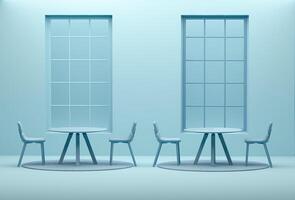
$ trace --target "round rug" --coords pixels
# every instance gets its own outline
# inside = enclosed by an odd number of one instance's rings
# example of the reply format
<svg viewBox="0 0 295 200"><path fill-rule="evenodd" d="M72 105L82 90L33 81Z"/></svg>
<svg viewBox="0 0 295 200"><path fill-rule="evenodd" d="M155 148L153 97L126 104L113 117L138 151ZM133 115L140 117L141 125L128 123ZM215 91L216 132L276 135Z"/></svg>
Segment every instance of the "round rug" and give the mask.
<svg viewBox="0 0 295 200"><path fill-rule="evenodd" d="M38 170L53 171L99 171L112 170L123 169L133 167L133 164L128 162L118 161L113 161L112 165L109 165L109 161L98 161L98 164L94 164L90 161L82 161L81 160L80 165L76 165L75 161L65 161L61 164L58 164L58 161L52 161L46 161L46 165L42 165L41 161L36 161L22 164L22 167L30 169Z"/></svg>
<svg viewBox="0 0 295 200"><path fill-rule="evenodd" d="M180 166L174 161L170 161L172 162L166 162L156 165L160 168L171 170L186 171L210 172L227 172L242 171L246 171L259 170L269 168L269 165L264 163L256 162L249 162L247 166L246 167L245 162L239 161L235 161L234 160L233 165L229 165L227 161L221 161L216 163L216 165L211 165L210 161L199 161L197 165L192 164L195 161L182 161Z"/></svg>

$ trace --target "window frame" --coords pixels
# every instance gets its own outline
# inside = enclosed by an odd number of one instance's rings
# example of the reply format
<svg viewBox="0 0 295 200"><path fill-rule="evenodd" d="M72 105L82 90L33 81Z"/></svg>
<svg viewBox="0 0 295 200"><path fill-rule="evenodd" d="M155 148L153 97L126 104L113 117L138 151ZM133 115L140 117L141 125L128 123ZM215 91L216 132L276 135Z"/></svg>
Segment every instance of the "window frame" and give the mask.
<svg viewBox="0 0 295 200"><path fill-rule="evenodd" d="M222 37L206 37L205 32L205 28L203 37L187 37L186 32L186 20L205 20L213 20L215 19L220 20L229 20L233 19L244 20L244 61L243 59L244 65L243 77L244 79L243 83L244 97L243 101L243 106L226 106L226 91L224 90L224 106L206 106L205 99L203 106L191 106L194 107L198 107L203 108L204 115L203 118L203 127L206 127L205 109L209 107L219 107L224 108L224 126L226 126L226 107L236 107L243 108L243 126L242 130L245 131L247 130L247 78L248 53L248 31L249 15L181 15L181 131L183 132L186 127L187 123L187 117L186 108L188 107L186 101L186 86L188 85L186 79L186 61L189 61L186 58L186 38L204 38L204 47L203 51L206 52L205 44L206 46L206 38L224 38L226 41L226 38L232 38L225 35ZM223 60L224 64L225 62L223 72L224 70L224 76L226 76L226 65L227 67L226 61L229 61L225 56ZM225 78L223 83L215 83L218 84L223 84L226 89L227 85L236 84L234 83L228 83ZM206 58L204 54L204 59L202 60L204 63L204 70L205 68L205 61L213 61ZM204 82L198 84L204 84L204 89L205 90L206 82L204 79ZM226 27L226 23L224 23L224 31L226 34ZM226 49L226 43L224 43L224 49ZM205 70L203 77L206 77ZM204 96L207 94L204 92ZM204 28L206 25L204 23ZM215 84L214 82L210 84Z"/></svg>
<svg viewBox="0 0 295 200"><path fill-rule="evenodd" d="M89 89L88 93L89 97L88 103L84 105L71 105L70 102L66 105L65 103L64 107L69 106L69 117L68 126L71 126L71 116L70 107L88 107L89 116L88 120L89 126L94 126L91 122L91 110L93 110L93 107L104 107L108 108L109 116L108 122L107 131L112 132L113 126L113 77L112 50L113 52L112 43L113 38L112 33L112 15L45 15L45 44L46 72L47 82L46 80L47 88L47 126L52 128L52 107L55 107L52 103L52 97L51 90L52 84L56 83L75 84L88 84ZM73 81L69 80L64 82L62 81L52 81L52 76L51 69L52 71L51 62L54 60L59 60L51 58L51 38L55 38L50 35L50 21L53 19L61 19L69 20L69 27L70 25L70 20L77 19L85 19L89 20L98 19L108 20L108 27L109 33L105 36L108 37L109 49L108 53L109 59L108 69L110 74L109 81L91 81L91 65L89 62L89 74L88 81ZM90 88L93 87L93 84L108 84L110 88L110 100L109 105L100 105L92 104L90 98L92 97L91 95ZM69 69L70 67L70 61L75 60L84 60L90 62L94 60L103 60L101 59L95 59L91 58L90 51L88 58L72 59L69 57L66 59L59 59L61 60L65 60L69 62ZM102 36L94 36L90 35L90 29L88 36L73 36L69 35L61 36L54 36L57 37L67 37L70 39L71 37L82 38L88 38L90 43L91 38L98 38ZM70 98L70 90L69 93L69 100ZM89 23L89 29L91 27ZM63 106L61 105L55 105L57 106ZM69 46L70 49L70 43ZM69 74L70 77L70 71Z"/></svg>

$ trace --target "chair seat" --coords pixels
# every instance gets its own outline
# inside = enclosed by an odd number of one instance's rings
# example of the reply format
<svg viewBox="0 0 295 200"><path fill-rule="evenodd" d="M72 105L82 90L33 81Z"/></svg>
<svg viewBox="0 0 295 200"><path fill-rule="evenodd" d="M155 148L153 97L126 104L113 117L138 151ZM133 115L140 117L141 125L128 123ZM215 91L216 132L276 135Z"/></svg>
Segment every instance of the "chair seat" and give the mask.
<svg viewBox="0 0 295 200"><path fill-rule="evenodd" d="M110 137L109 142L113 142L120 143L118 142L125 143L129 142L129 139L127 138L111 138Z"/></svg>
<svg viewBox="0 0 295 200"><path fill-rule="evenodd" d="M261 144L265 143L265 140L263 139L245 139L245 143L252 144L256 143Z"/></svg>
<svg viewBox="0 0 295 200"><path fill-rule="evenodd" d="M24 142L31 143L40 143L45 142L45 139L43 138L28 138L24 139L27 140Z"/></svg>
<svg viewBox="0 0 295 200"><path fill-rule="evenodd" d="M162 141L160 142L169 143L176 143L181 141L181 139L179 138L167 138L163 137L159 139Z"/></svg>

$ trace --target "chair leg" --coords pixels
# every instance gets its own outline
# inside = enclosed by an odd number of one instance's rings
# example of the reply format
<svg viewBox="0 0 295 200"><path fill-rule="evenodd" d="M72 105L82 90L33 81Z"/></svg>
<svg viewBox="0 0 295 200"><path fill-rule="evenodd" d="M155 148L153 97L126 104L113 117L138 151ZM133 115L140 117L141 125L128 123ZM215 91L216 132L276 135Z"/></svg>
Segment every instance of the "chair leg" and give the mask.
<svg viewBox="0 0 295 200"><path fill-rule="evenodd" d="M113 157L113 152L114 144L115 143L111 142L110 155L110 159L109 164L112 165Z"/></svg>
<svg viewBox="0 0 295 200"><path fill-rule="evenodd" d="M24 154L26 147L26 143L24 143L23 146L22 151L20 156L19 161L17 166L20 167Z"/></svg>
<svg viewBox="0 0 295 200"><path fill-rule="evenodd" d="M266 144L263 144L267 157L269 164L270 167L272 167L272 162L269 154L268 149Z"/></svg>
<svg viewBox="0 0 295 200"><path fill-rule="evenodd" d="M134 165L135 166L137 166L133 152L131 146L129 142L128 145L132 158Z"/></svg>
<svg viewBox="0 0 295 200"><path fill-rule="evenodd" d="M249 148L249 143L246 143L246 154L245 165L248 166L248 162Z"/></svg>
<svg viewBox="0 0 295 200"><path fill-rule="evenodd" d="M156 164L161 150L162 144L163 143L159 143L158 151L157 152L156 156L154 160L153 166L154 168Z"/></svg>
<svg viewBox="0 0 295 200"><path fill-rule="evenodd" d="M177 159L177 163L179 166L181 162L180 159L180 153L179 142L176 143L176 149Z"/></svg>
<svg viewBox="0 0 295 200"><path fill-rule="evenodd" d="M42 161L42 165L45 165L45 158L44 147L44 143L43 142L39 144L41 144L41 151Z"/></svg>

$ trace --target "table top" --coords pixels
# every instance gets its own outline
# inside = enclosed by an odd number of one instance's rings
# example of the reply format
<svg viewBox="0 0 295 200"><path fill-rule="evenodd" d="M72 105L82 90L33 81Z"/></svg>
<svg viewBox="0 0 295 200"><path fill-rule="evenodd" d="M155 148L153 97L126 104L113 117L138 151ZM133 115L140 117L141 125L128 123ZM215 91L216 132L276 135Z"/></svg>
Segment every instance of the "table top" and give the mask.
<svg viewBox="0 0 295 200"><path fill-rule="evenodd" d="M51 132L68 133L89 133L100 132L107 131L107 129L106 128L92 127L54 127L56 128L51 128L47 130Z"/></svg>
<svg viewBox="0 0 295 200"><path fill-rule="evenodd" d="M216 133L231 133L242 132L243 130L239 128L233 128L217 127L206 127L204 128L192 128L184 129L185 132L189 132L202 133L207 133L211 134Z"/></svg>

